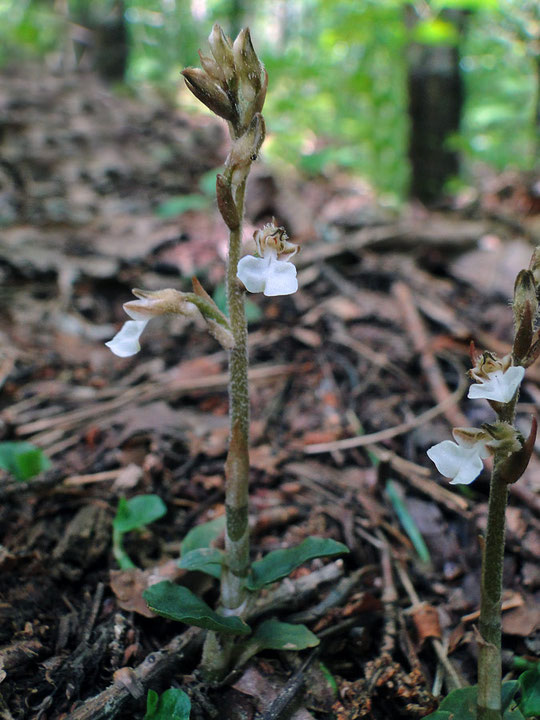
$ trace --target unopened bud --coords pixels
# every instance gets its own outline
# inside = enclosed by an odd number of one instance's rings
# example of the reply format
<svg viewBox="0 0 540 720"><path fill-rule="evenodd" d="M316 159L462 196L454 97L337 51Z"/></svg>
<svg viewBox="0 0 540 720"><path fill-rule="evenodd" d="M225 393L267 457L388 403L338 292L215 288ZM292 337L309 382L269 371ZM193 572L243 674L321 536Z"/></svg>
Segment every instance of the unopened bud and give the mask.
<svg viewBox="0 0 540 720"><path fill-rule="evenodd" d="M518 364L527 354L530 348L531 343L534 330L535 319L538 311L538 302L536 292L536 287L533 273L529 270L522 270L517 276L514 289L514 300L513 305L515 324L515 337L513 349L514 361Z"/></svg>
<svg viewBox="0 0 540 720"><path fill-rule="evenodd" d="M222 86L226 83L225 75L223 71L213 58L206 56L199 50L198 52L202 68L208 76L219 85Z"/></svg>
<svg viewBox="0 0 540 720"><path fill-rule="evenodd" d="M530 347L526 356L521 362L522 366L526 368L532 365L540 356L540 331L536 330L533 334L531 342Z"/></svg>
<svg viewBox="0 0 540 720"><path fill-rule="evenodd" d="M529 268L533 275L536 286L540 285L540 246L537 246L534 251L531 260Z"/></svg>
<svg viewBox="0 0 540 720"><path fill-rule="evenodd" d="M227 226L231 230L236 230L240 225L240 219L235 201L234 200L230 184L223 175L218 174L216 178L216 191L218 208Z"/></svg>
<svg viewBox="0 0 540 720"><path fill-rule="evenodd" d="M225 34L219 24L216 23L213 27L212 31L209 37L209 42L211 50L217 64L223 72L227 83L231 86L236 82L236 73L231 40Z"/></svg>
<svg viewBox="0 0 540 720"><path fill-rule="evenodd" d="M133 320L148 320L156 316L167 314L179 314L187 316L198 315L198 310L190 301L188 295L174 289L169 288L156 291L150 291L138 289L133 289L132 292L139 300L126 302L123 306L125 311Z"/></svg>
<svg viewBox="0 0 540 720"><path fill-rule="evenodd" d="M237 139L234 142L226 162L227 166L232 169L232 184L238 184L246 178L250 165L257 158L259 150L264 140L265 134L265 123L262 115L258 113L253 118L247 131Z"/></svg>
<svg viewBox="0 0 540 720"><path fill-rule="evenodd" d="M528 438L518 443L520 447L506 458L496 463L495 470L498 477L508 484L514 483L522 476L528 465L534 448L537 431L537 423L536 418L532 417L531 428Z"/></svg>
<svg viewBox="0 0 540 720"><path fill-rule="evenodd" d="M181 72L185 79L187 87L198 99L217 115L229 121L234 121L236 117L236 112L227 95L204 70L197 68L187 68Z"/></svg>
<svg viewBox="0 0 540 720"><path fill-rule="evenodd" d="M240 84L240 88L244 99L248 102L252 102L262 85L262 67L253 47L249 28L242 29L234 42L233 51L235 65Z"/></svg>

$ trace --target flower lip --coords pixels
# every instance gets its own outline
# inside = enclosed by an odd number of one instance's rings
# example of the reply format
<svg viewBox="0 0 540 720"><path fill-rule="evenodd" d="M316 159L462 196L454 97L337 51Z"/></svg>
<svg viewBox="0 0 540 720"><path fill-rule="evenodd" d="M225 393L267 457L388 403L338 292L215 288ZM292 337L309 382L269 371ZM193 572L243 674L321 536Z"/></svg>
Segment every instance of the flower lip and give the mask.
<svg viewBox="0 0 540 720"><path fill-rule="evenodd" d="M129 357L139 352L140 348L139 339L149 320L148 318L143 320L130 320L126 322L112 340L104 344L116 355L120 357Z"/></svg>
<svg viewBox="0 0 540 720"><path fill-rule="evenodd" d="M475 480L481 472L483 468L483 464L479 448L476 445L472 447L466 447L449 440L446 440L431 447L427 452L428 457L433 461L441 475L451 478L450 484L469 484Z"/></svg>
<svg viewBox="0 0 540 720"><path fill-rule="evenodd" d="M249 255L242 258L238 263L237 276L249 292L262 292L267 296L275 296L293 294L298 288L297 271L295 265L289 262L289 255L283 260L278 259L278 253L276 249L266 246L263 257L257 257Z"/></svg>
<svg viewBox="0 0 540 720"><path fill-rule="evenodd" d="M495 370L487 374L486 378L478 378L479 382L470 386L468 394L468 399L484 399L502 403L507 403L512 400L522 381L526 370L521 366L510 366L505 371L501 370Z"/></svg>

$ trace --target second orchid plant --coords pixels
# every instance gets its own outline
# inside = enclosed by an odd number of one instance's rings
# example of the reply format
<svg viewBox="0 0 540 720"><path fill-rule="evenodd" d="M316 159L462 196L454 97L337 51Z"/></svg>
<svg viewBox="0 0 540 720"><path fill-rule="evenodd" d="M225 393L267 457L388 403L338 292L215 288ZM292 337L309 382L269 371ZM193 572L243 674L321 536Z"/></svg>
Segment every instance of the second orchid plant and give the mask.
<svg viewBox="0 0 540 720"><path fill-rule="evenodd" d="M229 232L226 278L228 317L221 311L195 277L192 293L169 289L155 291L133 290L137 299L123 305L130 319L107 345L119 357L128 357L140 351L139 339L149 320L158 315L175 314L203 318L209 331L229 353L229 404L230 426L229 448L225 466L225 517L194 528L182 542L180 567L204 572L220 580L220 601L215 611L187 588L167 581L152 586L143 593L149 607L159 615L208 629L203 650L202 669L208 680L221 680L230 669L265 647L276 649L300 649L318 644L318 638L303 625L292 625L269 619L253 628L248 624L256 596L260 589L283 578L299 566L315 557L340 555L349 552L344 545L332 539L309 537L296 547L276 550L251 564L248 521L249 479L249 410L247 326L244 304L245 291L273 296L294 294L298 287L295 265L290 261L299 248L289 240L284 228L269 223L254 233L257 254L242 256L242 235L246 182L252 163L257 157L265 136L265 123L261 113L266 95L268 76L253 47L249 30L242 30L233 43L216 24L209 38L211 57L199 53L202 68L187 68L183 73L188 89L215 114L227 121L232 145L223 172L216 177L217 205ZM225 529L225 546L223 551L212 543Z"/></svg>
<svg viewBox="0 0 540 720"><path fill-rule="evenodd" d="M430 448L427 453L441 474L450 478L452 484L471 484L483 470L483 460L492 457L492 466L486 534L483 543L483 554L479 627L478 685L476 696L476 720L502 720L504 709L501 688L501 615L502 581L505 532L505 514L509 486L520 478L529 463L536 436L537 424L533 417L529 436L525 438L515 424L516 405L525 371L540 355L540 331L534 329L538 313L538 295L540 288L540 247L533 255L529 269L522 270L516 278L513 303L515 332L512 352L501 359L490 353L477 354L472 347L473 368L468 373L475 383L470 386L468 394L469 399L486 399L496 413L497 420L477 428L455 428L452 433L455 441L445 440ZM455 709L449 695L444 711ZM455 690L455 707L461 707L458 695L463 690ZM430 718L442 717L442 708Z"/></svg>

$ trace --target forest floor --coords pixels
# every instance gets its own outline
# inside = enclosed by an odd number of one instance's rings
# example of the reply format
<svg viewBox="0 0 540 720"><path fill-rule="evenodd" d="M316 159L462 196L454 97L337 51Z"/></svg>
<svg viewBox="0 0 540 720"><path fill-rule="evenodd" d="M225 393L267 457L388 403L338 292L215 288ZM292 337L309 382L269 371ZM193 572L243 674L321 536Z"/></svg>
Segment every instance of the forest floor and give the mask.
<svg viewBox="0 0 540 720"><path fill-rule="evenodd" d="M226 232L213 200L213 178L228 149L222 126L206 117L187 116L156 99L143 101L107 90L89 75L58 77L31 72L2 78L0 90L0 271L3 312L0 318L0 438L35 443L52 459L52 469L24 483L0 470L0 719L144 718L147 690L181 687L192 697L192 718L277 718L285 697L293 697L294 718L395 720L421 718L438 706L434 695L474 682L479 598L480 534L485 526L488 471L469 487L450 486L426 458L426 448L449 437L452 426L476 426L495 418L486 402L463 401L470 342L503 355L511 349L512 317L509 301L517 272L528 265L533 247L540 242L540 204L521 177L485 178L480 190L434 213L412 205L398 215L383 208L366 185L339 173L306 181L256 163L248 191L246 237L274 216L303 247L298 259L300 291L288 297L250 296L252 551L254 556L319 535L345 542L351 553L341 560L307 563L283 586L287 599L270 607L281 620L303 622L323 640L318 648L299 653L266 651L241 668L228 686L211 690L196 677L199 631L150 615L141 592L157 578L170 577L215 601L217 583L208 576L177 569L181 541L192 527L224 514L223 469L227 440L226 354L204 330L182 318L152 322L143 335L140 354L119 360L104 346L126 318L122 308L134 287L188 289L195 273L210 293L222 293ZM503 626L504 672L512 677L514 656L540 656L540 464L537 455L509 497ZM125 541L136 570L119 570L111 550L111 527L120 496L159 494L168 514ZM526 435L540 398L540 367L527 371L517 418ZM403 508L409 514L413 531L403 525Z"/></svg>

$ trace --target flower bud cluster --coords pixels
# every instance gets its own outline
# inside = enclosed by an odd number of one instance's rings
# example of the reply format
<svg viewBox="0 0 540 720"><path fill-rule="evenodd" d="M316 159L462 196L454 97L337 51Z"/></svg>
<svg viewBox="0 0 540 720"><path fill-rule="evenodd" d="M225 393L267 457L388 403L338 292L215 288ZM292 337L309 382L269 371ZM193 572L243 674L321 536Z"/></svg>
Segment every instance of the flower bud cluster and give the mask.
<svg viewBox="0 0 540 720"><path fill-rule="evenodd" d="M251 123L255 115L261 111L264 103L267 86L267 73L258 58L253 47L249 29L243 29L233 43L225 34L220 26L216 23L209 37L209 41L212 57L199 53L202 68L188 68L182 71L188 87L195 96L216 114L230 122L236 136L243 135Z"/></svg>

